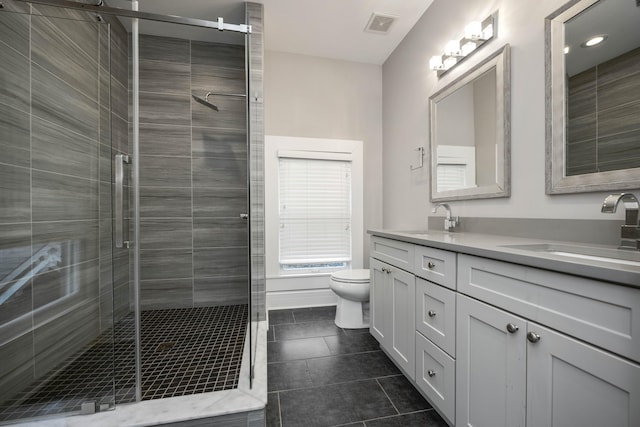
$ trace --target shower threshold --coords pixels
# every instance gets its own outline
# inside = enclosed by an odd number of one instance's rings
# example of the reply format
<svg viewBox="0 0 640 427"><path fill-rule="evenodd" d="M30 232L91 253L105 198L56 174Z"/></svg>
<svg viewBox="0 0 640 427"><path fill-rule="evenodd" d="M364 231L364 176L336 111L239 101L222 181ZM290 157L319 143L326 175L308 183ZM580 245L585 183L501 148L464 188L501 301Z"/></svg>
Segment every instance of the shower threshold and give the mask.
<svg viewBox="0 0 640 427"><path fill-rule="evenodd" d="M152 400L234 389L238 387L242 363L248 317L248 306L240 305L142 311L141 319L141 356L142 400ZM19 419L34 418L79 411L83 403L94 401L98 410L112 409L114 401L114 371L115 375L115 400L118 404L135 402L135 364L134 317L130 314L117 323L113 330L103 333L81 351L7 402L0 405L0 422L11 422Z"/></svg>

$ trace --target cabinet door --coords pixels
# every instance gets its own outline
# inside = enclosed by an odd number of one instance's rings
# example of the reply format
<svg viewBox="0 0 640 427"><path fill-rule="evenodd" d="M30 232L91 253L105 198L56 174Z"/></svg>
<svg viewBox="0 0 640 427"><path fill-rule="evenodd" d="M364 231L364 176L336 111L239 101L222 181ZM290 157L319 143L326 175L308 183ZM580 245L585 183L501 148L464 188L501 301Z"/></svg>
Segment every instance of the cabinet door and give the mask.
<svg viewBox="0 0 640 427"><path fill-rule="evenodd" d="M516 427L525 425L526 331L526 321L508 313L459 294L457 299L456 376L456 426L491 427Z"/></svg>
<svg viewBox="0 0 640 427"><path fill-rule="evenodd" d="M640 426L640 366L602 350L596 348L529 321L528 330L529 334L537 334L532 339L540 338L535 342L528 341L527 358L527 427L552 426L556 427L609 426L623 427Z"/></svg>
<svg viewBox="0 0 640 427"><path fill-rule="evenodd" d="M387 348L392 357L412 380L415 376L415 276L405 271L390 266L389 271L389 286L391 294L391 299L386 304L390 304L391 312L391 348Z"/></svg>
<svg viewBox="0 0 640 427"><path fill-rule="evenodd" d="M389 303L389 290L387 285L388 279L387 269L388 265L372 258L370 260L371 277L370 292L370 332L384 348L390 346L389 321L389 316L390 308L386 308Z"/></svg>

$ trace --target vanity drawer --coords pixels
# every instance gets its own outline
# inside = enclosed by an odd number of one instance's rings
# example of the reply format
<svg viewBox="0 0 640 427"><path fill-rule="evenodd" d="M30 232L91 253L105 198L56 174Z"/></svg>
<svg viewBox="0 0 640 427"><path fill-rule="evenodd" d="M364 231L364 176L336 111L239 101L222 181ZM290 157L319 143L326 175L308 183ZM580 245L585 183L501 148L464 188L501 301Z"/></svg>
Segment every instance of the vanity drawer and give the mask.
<svg viewBox="0 0 640 427"><path fill-rule="evenodd" d="M640 361L640 289L519 265L461 254L458 257L458 291L575 337L586 341L636 361Z"/></svg>
<svg viewBox="0 0 640 427"><path fill-rule="evenodd" d="M415 246L415 255L414 274L418 276L451 289L456 289L456 253L428 247L420 246Z"/></svg>
<svg viewBox="0 0 640 427"><path fill-rule="evenodd" d="M449 422L455 426L455 361L421 334L416 331L416 383L419 389L427 396L430 401Z"/></svg>
<svg viewBox="0 0 640 427"><path fill-rule="evenodd" d="M370 249L370 256L392 265L410 272L413 272L414 254L414 245L409 243L374 236L371 238Z"/></svg>
<svg viewBox="0 0 640 427"><path fill-rule="evenodd" d="M451 356L455 358L455 336L456 302L455 292L425 280L418 278L416 281L416 330L429 339Z"/></svg>

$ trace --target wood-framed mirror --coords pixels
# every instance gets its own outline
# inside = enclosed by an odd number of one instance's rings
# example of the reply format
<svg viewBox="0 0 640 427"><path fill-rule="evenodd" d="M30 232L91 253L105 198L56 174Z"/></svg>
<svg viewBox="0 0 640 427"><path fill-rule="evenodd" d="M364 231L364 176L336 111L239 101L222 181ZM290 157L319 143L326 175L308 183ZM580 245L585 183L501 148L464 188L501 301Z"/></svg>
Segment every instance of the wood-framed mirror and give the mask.
<svg viewBox="0 0 640 427"><path fill-rule="evenodd" d="M429 104L430 116L430 141L431 175L430 200L434 202L505 197L510 197L510 115L511 111L510 94L510 48L507 44L451 83L431 96Z"/></svg>
<svg viewBox="0 0 640 427"><path fill-rule="evenodd" d="M637 188L640 184L640 32L638 28L640 21L640 8L635 1L609 0L572 0L545 19L546 124L546 194L574 193Z"/></svg>

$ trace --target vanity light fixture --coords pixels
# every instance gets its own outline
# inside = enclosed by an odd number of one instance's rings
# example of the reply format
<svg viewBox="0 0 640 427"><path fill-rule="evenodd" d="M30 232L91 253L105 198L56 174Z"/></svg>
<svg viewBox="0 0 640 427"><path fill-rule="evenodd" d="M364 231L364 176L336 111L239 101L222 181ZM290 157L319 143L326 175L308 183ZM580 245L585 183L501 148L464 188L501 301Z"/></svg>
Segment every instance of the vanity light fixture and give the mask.
<svg viewBox="0 0 640 427"><path fill-rule="evenodd" d="M480 47L495 36L497 32L498 10L482 21L473 21L466 25L464 29L464 36L460 39L451 39L445 46L443 54L431 57L429 61L429 68L437 72L438 77L444 74L474 52Z"/></svg>
<svg viewBox="0 0 640 427"><path fill-rule="evenodd" d="M592 47L600 44L604 42L608 37L609 36L605 34L601 34L592 37L587 40L581 44L581 47Z"/></svg>

